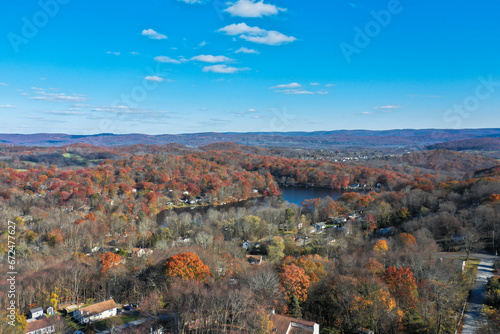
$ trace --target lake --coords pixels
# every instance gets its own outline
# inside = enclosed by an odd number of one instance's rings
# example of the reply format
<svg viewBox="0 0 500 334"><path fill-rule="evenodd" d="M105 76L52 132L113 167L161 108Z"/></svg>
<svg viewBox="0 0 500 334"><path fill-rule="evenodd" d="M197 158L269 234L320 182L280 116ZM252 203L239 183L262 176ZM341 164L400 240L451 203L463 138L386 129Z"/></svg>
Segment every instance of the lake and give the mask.
<svg viewBox="0 0 500 334"><path fill-rule="evenodd" d="M225 211L234 208L242 207L251 208L261 206L265 207L273 204L273 201L278 201L278 196L268 196L266 197L259 197L241 201L220 205L215 207L209 206L195 206L191 207L177 208L170 210L164 210L159 213L157 218L159 222L163 222L165 216L172 212L179 214L184 212L188 212L192 214L205 214L211 207L221 211ZM301 202L307 199L323 198L329 196L336 201L343 193L339 190L327 189L323 188L299 187L292 187L281 187L283 200L300 206Z"/></svg>
<svg viewBox="0 0 500 334"><path fill-rule="evenodd" d="M308 199L323 198L329 196L335 200L339 198L342 194L341 190L328 189L324 188L299 187L295 187L281 187L282 192L282 196L285 201L299 205L305 200Z"/></svg>

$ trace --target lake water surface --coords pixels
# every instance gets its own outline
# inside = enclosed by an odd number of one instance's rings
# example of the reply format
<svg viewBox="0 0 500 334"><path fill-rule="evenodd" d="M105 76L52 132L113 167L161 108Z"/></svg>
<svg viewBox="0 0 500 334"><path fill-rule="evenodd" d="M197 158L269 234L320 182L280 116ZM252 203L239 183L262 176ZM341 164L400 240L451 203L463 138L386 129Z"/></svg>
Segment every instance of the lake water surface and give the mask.
<svg viewBox="0 0 500 334"><path fill-rule="evenodd" d="M285 201L299 205L305 200L308 199L323 198L329 196L335 200L341 196L342 192L339 190L321 188L289 187L282 187L282 196Z"/></svg>

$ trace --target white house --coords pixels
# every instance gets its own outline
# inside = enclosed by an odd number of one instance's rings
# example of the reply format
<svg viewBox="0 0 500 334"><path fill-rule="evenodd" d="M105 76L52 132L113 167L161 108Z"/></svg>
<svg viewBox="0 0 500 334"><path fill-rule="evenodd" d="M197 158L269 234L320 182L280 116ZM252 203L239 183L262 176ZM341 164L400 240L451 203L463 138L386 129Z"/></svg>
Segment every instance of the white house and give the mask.
<svg viewBox="0 0 500 334"><path fill-rule="evenodd" d="M55 327L55 323L58 321L62 321L62 318L59 316L54 316L46 318L45 318L27 323L27 329L26 327L25 332L27 334L42 334L55 333L56 328Z"/></svg>
<svg viewBox="0 0 500 334"><path fill-rule="evenodd" d="M36 307L38 308L30 309L29 314L31 319L36 319L42 316L43 316L43 308L41 307Z"/></svg>
<svg viewBox="0 0 500 334"><path fill-rule="evenodd" d="M117 315L117 306L113 299L106 301L88 306L74 311L73 316L76 320L82 324L90 323L102 320L103 319Z"/></svg>
<svg viewBox="0 0 500 334"><path fill-rule="evenodd" d="M273 333L280 334L289 334L293 333L302 334L320 334L319 324L313 322L281 315L277 314L273 312L271 318L273 330L272 329Z"/></svg>

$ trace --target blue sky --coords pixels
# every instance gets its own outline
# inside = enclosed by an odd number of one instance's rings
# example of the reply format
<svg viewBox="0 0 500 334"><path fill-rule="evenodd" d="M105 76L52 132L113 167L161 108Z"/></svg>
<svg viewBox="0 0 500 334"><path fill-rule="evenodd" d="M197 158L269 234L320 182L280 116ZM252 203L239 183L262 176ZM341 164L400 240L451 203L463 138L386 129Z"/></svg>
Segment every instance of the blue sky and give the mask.
<svg viewBox="0 0 500 334"><path fill-rule="evenodd" d="M444 2L419 1L245 0L153 0L147 1L5 0L0 3L0 133L58 132L84 135L107 132L152 134L202 132L305 131L347 129L441 128L467 128L500 127L500 26L498 1L472 1Z"/></svg>

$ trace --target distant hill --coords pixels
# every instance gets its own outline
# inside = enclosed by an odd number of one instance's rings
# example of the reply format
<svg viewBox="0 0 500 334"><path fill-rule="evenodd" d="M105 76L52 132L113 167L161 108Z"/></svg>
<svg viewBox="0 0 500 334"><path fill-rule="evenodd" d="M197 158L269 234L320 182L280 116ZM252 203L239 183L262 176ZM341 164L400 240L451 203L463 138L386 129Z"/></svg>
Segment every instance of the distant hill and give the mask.
<svg viewBox="0 0 500 334"><path fill-rule="evenodd" d="M458 151L470 150L479 151L485 151L500 150L500 138L498 137L494 138L487 137L483 138L478 138L459 140L442 143L435 144L426 146L426 148L430 150L439 149L444 149Z"/></svg>
<svg viewBox="0 0 500 334"><path fill-rule="evenodd" d="M0 145L29 146L61 146L82 143L104 147L112 147L138 145L162 145L175 143L191 147L205 146L216 143L231 143L248 146L329 149L358 147L377 148L420 148L433 145L466 140L486 139L488 137L493 140L500 136L500 129L426 129L418 130L408 129L379 131L361 130L345 130L306 132L218 133L210 132L205 133L148 135L144 134L111 134L107 133L91 135L49 134L45 133L33 134L0 134ZM173 150L182 148L172 146ZM204 149L210 149L209 145ZM228 144L230 149L232 144Z"/></svg>
<svg viewBox="0 0 500 334"><path fill-rule="evenodd" d="M264 148L244 145L239 144L232 142L217 142L219 143L207 144L209 145L200 146L199 149L206 151L236 151L246 153L261 154L269 154L269 150Z"/></svg>

